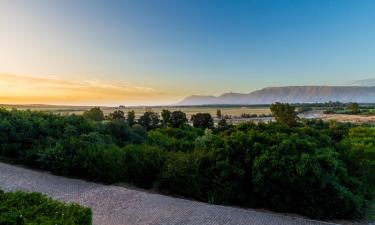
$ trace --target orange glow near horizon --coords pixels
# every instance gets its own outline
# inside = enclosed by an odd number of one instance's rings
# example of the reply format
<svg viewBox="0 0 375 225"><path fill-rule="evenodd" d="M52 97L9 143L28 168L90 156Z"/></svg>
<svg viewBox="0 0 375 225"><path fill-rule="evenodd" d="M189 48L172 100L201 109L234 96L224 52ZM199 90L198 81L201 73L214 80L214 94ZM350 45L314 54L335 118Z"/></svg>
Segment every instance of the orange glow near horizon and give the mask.
<svg viewBox="0 0 375 225"><path fill-rule="evenodd" d="M166 94L161 93L152 88L127 85L119 82L116 83L108 81L96 80L68 80L51 78L28 76L24 76L9 74L0 74L0 104L57 104L80 105L86 104L101 105L115 105L122 104L126 105L147 104L163 104L163 102L158 102L161 97L165 97Z"/></svg>

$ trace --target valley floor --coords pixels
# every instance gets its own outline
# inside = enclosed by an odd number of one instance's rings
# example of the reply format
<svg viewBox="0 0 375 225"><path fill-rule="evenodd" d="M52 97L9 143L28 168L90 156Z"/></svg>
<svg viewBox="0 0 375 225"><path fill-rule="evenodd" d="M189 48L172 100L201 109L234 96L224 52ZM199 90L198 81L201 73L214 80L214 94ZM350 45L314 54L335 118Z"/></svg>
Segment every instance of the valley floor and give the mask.
<svg viewBox="0 0 375 225"><path fill-rule="evenodd" d="M214 205L156 194L115 186L105 185L52 175L48 173L23 168L16 166L0 163L0 189L7 191L11 191L20 190L42 192L56 199L68 202L75 202L90 207L93 211L94 225L165 225L193 225L197 224L228 225L243 225L247 224L258 225L281 225L285 224L300 225L321 225L334 224L325 222L305 219L296 217L286 216L274 213L269 213L224 206Z"/></svg>

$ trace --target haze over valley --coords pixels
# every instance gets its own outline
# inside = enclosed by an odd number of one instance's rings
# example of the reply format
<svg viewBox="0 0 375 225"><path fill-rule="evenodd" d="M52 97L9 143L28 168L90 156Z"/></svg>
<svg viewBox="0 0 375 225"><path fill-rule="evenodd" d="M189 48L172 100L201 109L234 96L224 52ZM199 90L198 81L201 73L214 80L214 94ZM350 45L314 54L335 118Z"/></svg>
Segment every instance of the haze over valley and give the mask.
<svg viewBox="0 0 375 225"><path fill-rule="evenodd" d="M321 103L333 101L347 102L375 103L375 86L289 86L287 87L269 87L246 94L229 92L231 93L225 93L219 96L210 96L196 95L190 96L175 104L178 105L203 105L226 104L240 104L244 105L259 104L271 104L275 102L300 103Z"/></svg>

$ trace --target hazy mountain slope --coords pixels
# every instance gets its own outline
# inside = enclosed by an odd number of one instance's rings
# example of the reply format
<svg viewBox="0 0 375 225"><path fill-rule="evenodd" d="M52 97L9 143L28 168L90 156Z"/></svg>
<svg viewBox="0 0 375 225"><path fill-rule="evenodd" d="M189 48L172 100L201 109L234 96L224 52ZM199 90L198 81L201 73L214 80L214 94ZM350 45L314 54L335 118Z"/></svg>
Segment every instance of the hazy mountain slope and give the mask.
<svg viewBox="0 0 375 225"><path fill-rule="evenodd" d="M370 87L362 86L289 86L285 87L270 87L255 91L248 94L232 93L226 93L220 96L204 96L194 95L186 98L176 105L191 105L214 104L269 104L277 101L295 103L308 103L332 101L349 102L364 102L375 103L375 86Z"/></svg>
<svg viewBox="0 0 375 225"><path fill-rule="evenodd" d="M375 78L373 78L371 79L359 80L352 83L349 85L356 86L375 86Z"/></svg>

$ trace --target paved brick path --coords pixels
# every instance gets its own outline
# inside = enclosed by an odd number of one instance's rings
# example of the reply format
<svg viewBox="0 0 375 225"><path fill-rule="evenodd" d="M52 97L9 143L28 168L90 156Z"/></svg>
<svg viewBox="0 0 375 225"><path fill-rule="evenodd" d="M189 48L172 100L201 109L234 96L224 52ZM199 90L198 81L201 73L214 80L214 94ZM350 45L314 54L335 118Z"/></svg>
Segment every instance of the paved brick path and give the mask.
<svg viewBox="0 0 375 225"><path fill-rule="evenodd" d="M94 216L94 225L144 225L148 224L157 225L201 225L205 224L214 225L280 225L286 224L301 225L327 225L328 223L284 216L276 214L259 212L231 207L214 205L193 201L181 199L114 186L109 186L73 179L56 176L46 173L0 163L0 188L7 191L21 190L42 192L56 199L71 202L75 202L92 208Z"/></svg>

